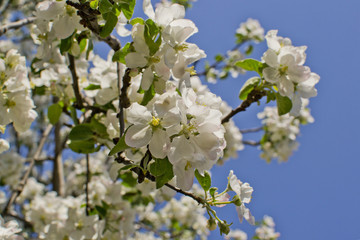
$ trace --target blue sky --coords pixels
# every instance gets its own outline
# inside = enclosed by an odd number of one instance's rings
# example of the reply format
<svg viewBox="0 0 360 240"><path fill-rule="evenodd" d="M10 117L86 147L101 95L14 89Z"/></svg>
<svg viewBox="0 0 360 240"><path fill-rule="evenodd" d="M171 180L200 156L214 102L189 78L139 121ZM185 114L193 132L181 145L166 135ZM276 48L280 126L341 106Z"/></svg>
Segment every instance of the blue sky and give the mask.
<svg viewBox="0 0 360 240"><path fill-rule="evenodd" d="M248 206L258 221L266 214L271 215L277 224L276 228L281 234L281 239L299 240L308 239L325 239L330 240L347 239L360 240L360 230L358 224L360 213L360 142L359 109L358 98L360 86L358 70L360 49L360 0L304 0L300 1L278 0L198 0L187 13L186 17L192 19L200 31L190 39L207 53L210 64L216 54L225 52L234 46L234 34L240 23L251 17L259 20L265 31L278 28L280 36L289 37L295 46L308 45L306 65L322 77L317 85L318 96L311 99L310 106L315 123L302 127L299 150L286 163L280 164L276 162L269 164L259 158L259 151L253 147L247 147L245 151L240 152L238 159L233 159L221 167L215 167L212 171L214 177L213 184L221 189L225 187L229 170L233 169L236 175L243 181L248 182L254 187L253 200ZM236 79L227 79L209 87L233 107L239 105L238 92L245 80L254 75L250 74ZM266 105L256 106L256 104L234 118L240 128L258 127L261 123L255 116ZM254 228L245 223L239 224L235 210L232 206L217 210L223 219L234 222L233 227L245 230L251 239ZM257 44L252 57L259 59L267 48L265 43ZM258 140L260 135L245 135L246 140ZM209 239L220 239L217 229ZM137 8L141 8L142 1L138 1Z"/></svg>
<svg viewBox="0 0 360 240"><path fill-rule="evenodd" d="M259 20L265 30L279 29L278 35L291 38L295 46L308 45L306 65L321 76L318 86L318 97L311 99L310 106L316 123L301 127L300 146L287 163L279 164L275 162L268 164L259 158L259 150L250 147L239 153L238 159L232 160L222 167L213 169L213 175L218 176L212 185L225 187L227 173L233 168L239 178L250 183L254 188L253 199L249 206L258 221L266 214L273 216L282 239L300 240L307 239L325 239L329 240L342 239L360 239L360 229L358 225L360 210L360 161L360 129L359 125L360 111L358 100L360 86L358 70L358 56L360 52L360 1L354 0L335 1L315 0L294 1L282 0L254 0L250 1L234 0L198 0L186 15L197 24L199 31L191 40L197 43L208 55L210 61L216 53L224 53L234 46L234 33L239 24L250 17ZM209 87L235 108L240 103L237 96L242 84L251 74L244 77L222 81ZM256 118L256 113L263 110L264 104L260 106L253 105L246 113L238 115L235 119L240 128L259 126L260 122ZM223 211L222 216L234 222L233 226L241 228L251 233L253 228L246 223L239 224L233 207L218 210ZM252 57L259 59L266 48L266 43L258 44ZM220 239L215 231L211 239ZM256 135L244 138L258 140Z"/></svg>

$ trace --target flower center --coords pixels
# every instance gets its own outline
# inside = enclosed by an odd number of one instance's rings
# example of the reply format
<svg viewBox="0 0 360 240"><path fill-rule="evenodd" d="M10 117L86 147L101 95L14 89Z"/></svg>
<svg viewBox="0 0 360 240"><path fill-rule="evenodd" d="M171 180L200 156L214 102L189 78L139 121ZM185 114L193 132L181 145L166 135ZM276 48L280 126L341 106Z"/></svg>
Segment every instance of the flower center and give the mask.
<svg viewBox="0 0 360 240"><path fill-rule="evenodd" d="M153 127L156 127L160 125L160 119L153 116L152 115L152 119L150 123Z"/></svg>

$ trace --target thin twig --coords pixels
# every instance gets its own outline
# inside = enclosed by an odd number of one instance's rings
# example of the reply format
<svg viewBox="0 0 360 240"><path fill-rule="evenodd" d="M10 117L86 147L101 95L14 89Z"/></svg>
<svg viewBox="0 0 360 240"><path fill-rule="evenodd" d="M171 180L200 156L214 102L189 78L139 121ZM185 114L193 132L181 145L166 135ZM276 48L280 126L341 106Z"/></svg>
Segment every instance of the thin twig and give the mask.
<svg viewBox="0 0 360 240"><path fill-rule="evenodd" d="M184 191L183 190L172 185L168 183L167 183L164 185L171 189L177 192L190 197L192 198L200 204L204 205L206 204L205 200L200 197L196 196L191 193Z"/></svg>
<svg viewBox="0 0 360 240"><path fill-rule="evenodd" d="M39 143L38 147L29 165L27 170L22 178L22 179L18 185L16 190L12 192L11 196L4 209L2 212L2 215L5 215L9 210L12 205L16 200L23 190L26 183L30 175L31 171L35 164L35 159L39 158L43 148L46 140L50 133L53 127L50 123L46 128Z"/></svg>
<svg viewBox="0 0 360 240"><path fill-rule="evenodd" d="M12 22L2 26L0 26L0 36L1 36L7 32L8 30L13 29L17 29L22 27L33 22L37 18L33 17L29 17L15 22Z"/></svg>
<svg viewBox="0 0 360 240"><path fill-rule="evenodd" d="M260 132L259 131L263 130L263 126L260 126L260 127L248 129L243 129L239 131L243 134L246 133Z"/></svg>
<svg viewBox="0 0 360 240"><path fill-rule="evenodd" d="M69 62L69 66L68 66L71 72L73 82L72 84L76 99L76 107L80 109L83 107L82 95L81 97L78 81L78 77L76 71L75 63L75 59L73 55L69 54L68 53Z"/></svg>
<svg viewBox="0 0 360 240"><path fill-rule="evenodd" d="M88 216L90 212L89 199L89 192L88 190L89 186L88 186L91 179L90 168L89 158L89 154L86 154L86 179L85 188L86 202L86 206L85 210L86 216Z"/></svg>
<svg viewBox="0 0 360 240"><path fill-rule="evenodd" d="M203 205L206 204L206 201L200 197L196 196L193 194L189 192L183 191L183 190L172 185L168 183L166 183L165 186L177 192L192 198L193 199L198 202L198 203ZM122 163L125 165L129 165L133 163L124 157L125 156L120 155L122 156L115 159L120 163ZM149 179L150 181L154 182L156 181L156 177L150 174L148 170L145 175L145 178ZM139 167L135 167L130 170L138 175L143 174L143 170ZM141 174L140 172L141 170Z"/></svg>
<svg viewBox="0 0 360 240"><path fill-rule="evenodd" d="M122 86L119 98L119 105L120 111L118 116L119 120L120 128L120 137L122 137L124 133L125 128L124 117L124 109L129 107L130 105L130 101L127 95L127 90L130 85L131 78L130 75L131 69L129 68L128 67L125 71L125 73L122 79ZM120 65L121 64L117 63L118 69L118 76L119 86L120 84Z"/></svg>
<svg viewBox="0 0 360 240"><path fill-rule="evenodd" d="M238 113L244 111L254 102L255 102L259 101L262 97L266 95L266 93L265 91L261 91L253 90L254 91L250 92L246 100L243 101L237 108L232 110L228 115L223 118L221 122L222 124L227 122L234 116Z"/></svg>
<svg viewBox="0 0 360 240"><path fill-rule="evenodd" d="M242 143L246 145L255 146L259 146L260 144L260 142L250 141L243 140Z"/></svg>

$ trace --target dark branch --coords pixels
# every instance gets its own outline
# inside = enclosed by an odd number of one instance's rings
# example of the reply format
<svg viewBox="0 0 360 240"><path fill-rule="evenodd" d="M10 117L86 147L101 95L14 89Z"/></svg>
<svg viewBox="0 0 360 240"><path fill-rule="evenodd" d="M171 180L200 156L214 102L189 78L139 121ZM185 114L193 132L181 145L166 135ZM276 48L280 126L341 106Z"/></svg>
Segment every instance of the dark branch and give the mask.
<svg viewBox="0 0 360 240"><path fill-rule="evenodd" d="M82 19L80 22L83 26L91 30L98 38L100 40L105 42L115 51L119 50L121 47L120 41L118 39L111 35L105 38L100 37L101 28L99 24L98 25L97 16L101 14L100 13L99 11L91 8L88 2L82 3L75 3L71 1L67 0L66 3L71 6L77 9L77 13Z"/></svg>
<svg viewBox="0 0 360 240"><path fill-rule="evenodd" d="M263 126L261 126L256 128L246 129L240 130L240 132L244 134L245 133L249 133L258 132L262 130L263 130Z"/></svg>
<svg viewBox="0 0 360 240"><path fill-rule="evenodd" d="M78 77L76 71L75 63L75 59L73 55L69 54L68 53L69 64L68 68L70 69L72 77L72 84L74 92L76 99L76 108L80 109L84 107L83 106L82 95L81 97L78 81Z"/></svg>
<svg viewBox="0 0 360 240"><path fill-rule="evenodd" d="M255 102L259 101L262 97L266 95L266 92L264 91L252 90L254 91L250 92L246 100L243 101L237 108L232 110L229 114L222 119L222 123L226 123L227 122L235 115L240 112L244 111L254 102Z"/></svg>

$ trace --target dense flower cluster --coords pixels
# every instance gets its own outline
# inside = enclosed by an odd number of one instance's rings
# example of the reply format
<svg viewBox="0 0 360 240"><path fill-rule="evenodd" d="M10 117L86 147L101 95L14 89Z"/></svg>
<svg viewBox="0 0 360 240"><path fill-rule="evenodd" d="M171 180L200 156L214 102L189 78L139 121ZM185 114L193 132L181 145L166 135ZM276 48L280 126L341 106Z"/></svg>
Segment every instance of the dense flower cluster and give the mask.
<svg viewBox="0 0 360 240"><path fill-rule="evenodd" d="M276 107L266 107L263 112L259 113L258 116L259 119L263 119L262 122L264 129L265 133L261 141L261 150L263 151L260 156L268 162L269 162L276 157L280 162L287 161L292 152L298 148L298 143L296 140L297 136L300 132L299 128L301 124L313 123L314 120L310 113L310 109L306 108L308 101L304 101L303 104L304 104L297 118L289 114L279 116Z"/></svg>
<svg viewBox="0 0 360 240"><path fill-rule="evenodd" d="M35 107L30 94L30 83L27 75L27 71L25 61L25 57L21 56L15 49L10 49L3 58L0 56L0 125L0 133L4 133L7 124L12 123L17 132L23 132L30 128L31 124L37 116L37 113L32 109ZM9 145L6 141L2 139L0 145L0 153L8 149Z"/></svg>
<svg viewBox="0 0 360 240"><path fill-rule="evenodd" d="M301 108L303 99L306 99L317 95L317 91L315 87L320 78L316 73L312 73L309 67L303 65L305 62L306 56L305 51L307 47L305 46L298 47L292 46L291 39L277 36L277 30L271 30L266 35L267 44L269 49L265 52L262 58L263 60L268 66L263 69L263 73L265 80L275 85L282 96L290 97L293 105L291 111L292 115L299 115Z"/></svg>

